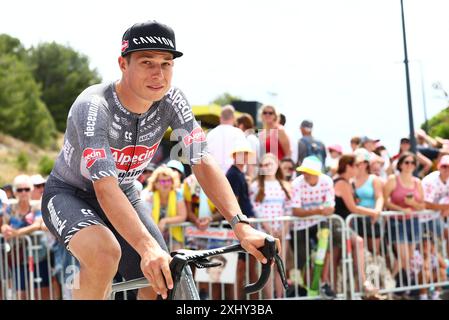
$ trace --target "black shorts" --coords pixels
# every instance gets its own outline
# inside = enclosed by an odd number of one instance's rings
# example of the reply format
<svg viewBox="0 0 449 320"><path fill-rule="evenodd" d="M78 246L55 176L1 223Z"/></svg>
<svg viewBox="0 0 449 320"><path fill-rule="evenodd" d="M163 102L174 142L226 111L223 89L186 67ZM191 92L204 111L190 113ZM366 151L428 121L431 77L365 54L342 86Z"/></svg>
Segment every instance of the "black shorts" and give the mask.
<svg viewBox="0 0 449 320"><path fill-rule="evenodd" d="M57 239L62 244L69 250L70 239L79 231L84 228L93 225L101 225L105 226L113 232L120 245L122 254L118 271L121 276L127 280L143 277L143 274L140 268L140 256L115 229L107 218L96 198L95 193L86 192L75 187L69 185L52 176L50 176L46 184L42 200L42 216L45 223L49 230ZM141 200L137 190L133 187L124 192L136 211L139 217L150 233L164 250L168 251L167 247L159 230L151 218L151 213L149 207Z"/></svg>

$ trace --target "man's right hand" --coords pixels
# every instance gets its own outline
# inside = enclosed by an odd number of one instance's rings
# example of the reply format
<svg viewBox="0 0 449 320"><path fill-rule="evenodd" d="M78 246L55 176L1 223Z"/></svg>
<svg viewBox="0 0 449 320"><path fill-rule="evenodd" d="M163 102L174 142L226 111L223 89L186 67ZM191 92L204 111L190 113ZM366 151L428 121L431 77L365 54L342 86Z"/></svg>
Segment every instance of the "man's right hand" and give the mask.
<svg viewBox="0 0 449 320"><path fill-rule="evenodd" d="M157 246L147 250L141 257L141 268L144 275L149 281L154 290L165 299L167 298L167 293L168 289L173 289L173 281L170 269L169 264L172 259L170 255L161 248L162 247Z"/></svg>

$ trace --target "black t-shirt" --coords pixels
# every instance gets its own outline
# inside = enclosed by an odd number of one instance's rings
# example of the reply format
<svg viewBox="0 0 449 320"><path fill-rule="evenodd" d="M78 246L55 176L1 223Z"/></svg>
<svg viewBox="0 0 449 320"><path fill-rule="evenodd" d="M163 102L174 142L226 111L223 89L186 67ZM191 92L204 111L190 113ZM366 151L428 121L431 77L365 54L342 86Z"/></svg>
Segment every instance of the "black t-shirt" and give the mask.
<svg viewBox="0 0 449 320"><path fill-rule="evenodd" d="M243 214L249 217L254 217L254 213L252 204L249 197L249 192L247 183L245 177L244 173L239 170L235 165L232 165L227 172L226 176L231 186L234 193L238 198L238 202Z"/></svg>
<svg viewBox="0 0 449 320"><path fill-rule="evenodd" d="M438 158L439 154L439 149L438 149L431 147L427 147L417 146L417 151L419 152L432 161Z"/></svg>

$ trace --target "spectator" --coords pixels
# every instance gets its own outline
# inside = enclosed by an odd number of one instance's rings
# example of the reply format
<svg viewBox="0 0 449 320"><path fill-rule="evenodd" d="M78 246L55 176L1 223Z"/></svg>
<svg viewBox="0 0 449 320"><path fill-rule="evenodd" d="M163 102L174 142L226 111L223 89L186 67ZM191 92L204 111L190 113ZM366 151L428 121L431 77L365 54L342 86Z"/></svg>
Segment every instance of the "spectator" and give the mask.
<svg viewBox="0 0 449 320"><path fill-rule="evenodd" d="M194 223L197 228L201 230L206 230L209 226L212 221L221 220L221 215L217 214L217 210L215 206L207 197L198 182L194 174L192 174L184 180L183 187L183 194L186 205L187 213L187 220ZM198 248L200 249L206 249L205 248Z"/></svg>
<svg viewBox="0 0 449 320"><path fill-rule="evenodd" d="M432 165L432 161L425 156L421 153L417 152L416 156L417 160L417 164L418 166L418 162L421 167L421 168L418 174L419 177L424 177L431 169ZM398 164L397 166L398 160L404 152L410 152L411 148L410 139L408 138L402 138L400 141L400 146L398 154L392 157L392 165L395 170L398 170Z"/></svg>
<svg viewBox="0 0 449 320"><path fill-rule="evenodd" d="M394 277L403 269L407 270L410 265L410 260L413 255L416 244L420 239L419 228L419 219L415 216L410 215L415 211L423 210L425 207L423 189L420 180L412 175L417 165L417 157L413 154L409 152L403 152L398 160L397 167L399 173L389 176L388 180L384 188L384 197L387 210L388 209L401 212L399 217L391 217L388 222L388 232L391 236L392 241L396 244L396 251L399 257L399 261L395 260L392 273Z"/></svg>
<svg viewBox="0 0 449 320"><path fill-rule="evenodd" d="M255 217L254 209L250 200L248 185L243 171L245 166L248 162L250 156L253 152L249 144L246 139L242 140L236 145L231 154L234 160L234 164L229 169L226 174L226 176L237 199L242 213L248 217ZM239 257L237 268L237 285L238 283L237 291L238 299L243 299L243 288L241 285L244 281L244 276L246 273L246 254L242 253ZM251 257L249 257L249 273L251 281L255 281L257 276L255 273L255 260Z"/></svg>
<svg viewBox="0 0 449 320"><path fill-rule="evenodd" d="M446 274L447 265L441 253L436 250L435 245L435 239L431 233L424 233L422 239L423 243L422 254L419 250L415 250L414 255L418 277L418 284L422 285L434 282L443 282L447 281L447 272ZM420 300L429 300L428 292L428 288L420 288ZM432 300L442 300L440 296L441 292L441 288L435 287L432 296Z"/></svg>
<svg viewBox="0 0 449 320"><path fill-rule="evenodd" d="M243 131L254 153L254 158L250 160L247 169L247 175L251 177L251 180L257 176L257 170L256 166L259 161L260 143L255 133L254 125L254 121L251 115L247 113L243 113L237 120L237 127Z"/></svg>
<svg viewBox="0 0 449 320"><path fill-rule="evenodd" d="M156 165L153 163L149 163L140 176L134 181L134 185L138 191L139 192L140 192L147 187L147 181L156 168Z"/></svg>
<svg viewBox="0 0 449 320"><path fill-rule="evenodd" d="M178 176L180 183L182 183L184 179L185 171L183 164L180 161L176 160L169 160L171 161L167 162L167 167L171 168Z"/></svg>
<svg viewBox="0 0 449 320"><path fill-rule="evenodd" d="M295 164L292 158L282 158L280 162L280 169L281 169L284 181L291 183L291 182L294 178L295 168Z"/></svg>
<svg viewBox="0 0 449 320"><path fill-rule="evenodd" d="M45 185L46 181L40 174L36 174L31 176L31 180L33 184L33 189L31 193L31 200L36 200L41 201L44 190Z"/></svg>
<svg viewBox="0 0 449 320"><path fill-rule="evenodd" d="M361 207L373 209L376 210L370 216L363 218L357 218L357 231L360 236L368 239L367 244L369 249L375 256L380 254L381 225L378 221L378 213L380 214L383 209L384 204L383 193L383 185L380 178L370 173L370 153L365 149L358 149L356 152L356 162L357 172L354 181L355 196L357 200L357 205Z"/></svg>
<svg viewBox="0 0 449 320"><path fill-rule="evenodd" d="M383 159L383 163L379 161L377 161L371 162L371 169L372 173L381 178L383 183L385 183L388 177L388 175L393 174L393 169L391 163L390 157L387 150L383 144L380 141L376 143L374 153ZM378 173L374 172L378 167Z"/></svg>
<svg viewBox="0 0 449 320"><path fill-rule="evenodd" d="M342 147L340 145L336 144L328 147L328 149L330 157L326 157L326 163L325 165L327 174L332 177L336 174L338 166L338 162L343 153Z"/></svg>
<svg viewBox="0 0 449 320"><path fill-rule="evenodd" d="M319 158L324 168L326 161L326 149L323 143L312 136L313 123L308 120L304 120L301 124L300 129L302 134L302 138L298 142L298 154L297 165L300 166L304 158L310 156L314 155Z"/></svg>
<svg viewBox="0 0 449 320"><path fill-rule="evenodd" d="M361 138L357 136L356 136L352 138L351 137L350 144L351 148L353 152L361 146Z"/></svg>
<svg viewBox="0 0 449 320"><path fill-rule="evenodd" d="M280 116L279 123L281 126L285 126L286 122L286 116L284 114L280 113Z"/></svg>
<svg viewBox="0 0 449 320"><path fill-rule="evenodd" d="M290 195L288 190L289 186L283 179L282 172L279 166L277 157L273 154L267 153L262 158L260 162L260 173L256 181L251 184L250 195L256 218L270 219L270 221L260 223L261 227L268 233L280 239L283 244L288 232L288 224L284 222L278 222L277 219L289 214L289 205ZM283 297L283 286L280 277L275 277L275 298L279 298ZM264 288L265 298L273 299L271 282ZM285 261L285 250L281 255Z"/></svg>
<svg viewBox="0 0 449 320"><path fill-rule="evenodd" d="M349 155L344 155L340 158L337 172L337 176L334 180L335 196L335 212L344 219L345 219L352 213L364 215L372 218L373 222L377 220L380 214L380 210L362 207L356 203L355 193L354 188L351 182L355 177L357 173L356 162L356 156L351 154ZM378 290L370 281L366 280L365 269L364 240L358 234L351 234L350 240L353 248L355 248L352 252L354 256L353 259L354 267L358 274L361 281L361 286L365 295L371 297L375 297L378 291ZM339 258L340 251L335 256Z"/></svg>
<svg viewBox="0 0 449 320"><path fill-rule="evenodd" d="M13 187L14 193L17 199L17 203L9 205L6 211L1 231L6 240L9 240L33 233L35 231L41 230L46 227L43 222L40 207L31 205L31 192L33 189L33 184L29 176L25 175L20 175L14 178ZM44 246L39 252L37 262L39 273L34 276L42 278L41 289L42 299L46 300L50 298L49 285L49 277L48 262L46 258L46 249ZM27 265L27 260L23 256L19 263L22 264L16 268L16 286L18 287L20 299L26 298L26 291L25 274L28 270ZM18 263L15 259L14 263ZM18 252L23 251L18 249Z"/></svg>
<svg viewBox="0 0 449 320"><path fill-rule="evenodd" d="M5 210L9 203L9 201L6 193L4 190L0 189L0 225L2 224L1 221L3 220L1 220Z"/></svg>
<svg viewBox="0 0 449 320"><path fill-rule="evenodd" d="M150 206L151 215L154 221L158 226L167 244L172 251L183 247L184 237L181 227L174 227L170 228L170 224L178 224L186 221L187 215L182 193L179 189L179 180L177 175L172 169L162 166L155 170L148 180L148 187L149 192L145 199L146 203ZM173 243L172 247L169 243Z"/></svg>
<svg viewBox="0 0 449 320"><path fill-rule="evenodd" d="M232 159L230 155L237 141L244 140L245 136L242 131L234 126L235 122L234 107L231 105L227 105L222 108L220 118L220 125L208 132L207 137L207 141L209 153L213 156L224 173L226 173L232 164Z"/></svg>
<svg viewBox="0 0 449 320"><path fill-rule="evenodd" d="M3 192L4 191L5 191L8 199L12 199L16 198L14 196L13 188L11 184L7 184L2 187Z"/></svg>
<svg viewBox="0 0 449 320"><path fill-rule="evenodd" d="M440 217L445 218L449 217L449 155L444 155L438 164L438 171L433 172L426 176L422 181L422 183L424 194L425 205L427 209L438 211L440 212ZM438 236L441 236L444 229L444 235L446 239L448 253L449 251L449 233L448 228L444 228L444 225L440 225L440 220L434 220L438 223L435 227ZM429 225L430 231L434 230L432 221Z"/></svg>
<svg viewBox="0 0 449 320"><path fill-rule="evenodd" d="M292 214L299 217L321 216L326 217L333 214L335 205L333 184L332 180L329 176L322 174L322 163L316 156L310 156L303 159L302 164L296 171L303 173L295 179L292 184ZM318 243L317 234L319 225L323 219L307 220L296 222L291 237L291 245L296 255L296 263L298 268L304 273L304 269L309 262L307 258L316 247ZM332 299L337 296L329 284L329 257L326 253L325 266L321 277L322 283L320 290L321 295L327 299ZM333 238L335 246L340 246L341 238L334 234ZM323 224L322 227L327 227L327 224Z"/></svg>
<svg viewBox="0 0 449 320"><path fill-rule="evenodd" d="M269 153L273 153L277 156L279 160L285 157L291 157L291 151L290 140L283 126L279 124L279 115L275 107L271 105L266 105L261 108L263 128L259 133L259 137L262 149L261 154Z"/></svg>

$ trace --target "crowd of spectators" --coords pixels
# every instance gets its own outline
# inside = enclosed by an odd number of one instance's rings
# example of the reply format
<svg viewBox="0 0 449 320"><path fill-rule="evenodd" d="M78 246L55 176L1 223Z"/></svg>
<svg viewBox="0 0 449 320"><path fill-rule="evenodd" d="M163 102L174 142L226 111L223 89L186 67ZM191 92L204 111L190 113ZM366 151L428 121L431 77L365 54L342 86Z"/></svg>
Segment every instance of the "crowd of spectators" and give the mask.
<svg viewBox="0 0 449 320"><path fill-rule="evenodd" d="M397 279L401 273L410 273L410 264L420 270L416 283L433 280L436 271L440 278L446 277L447 251L444 257L435 248L435 239L444 239L449 243L447 218L449 214L449 144L447 140L431 137L422 130L415 132L418 143L416 155L410 152L411 147L409 138L400 138L398 153L391 156L380 140L365 136L353 137L348 143L353 152L344 154L341 144L326 145L312 134L313 121L303 120L299 126L302 136L297 143L297 158L292 160L292 140L284 129L285 119L272 104L263 106L260 111L262 129L256 130L253 117L246 113L236 118L233 106L227 105L222 108L220 124L207 133L208 150L215 158L234 191L243 213L249 217L271 219L258 227L289 244L282 257L289 262L288 253L296 252L287 265L288 271L294 266L303 274L312 251L317 249L317 231L322 228L330 228L333 235L331 248L327 252L321 279L321 294L327 298L335 298L337 272L329 273L330 268L336 270L342 256L341 239L341 226L330 226L326 218L334 214L344 219L351 214L363 215L363 219L358 219L349 240L353 248L353 267L360 279L359 288L365 296L376 296L378 289L366 276L365 263L365 248L375 255L382 251L381 244L387 234L397 256L390 266L393 277ZM193 174L185 177L186 169L181 162L173 159L165 163L149 164L135 183L135 187L148 209L148 215L152 217L172 249L185 247L183 229L172 225L187 221L204 231L214 222L223 219L207 196ZM0 210L1 232L5 241L40 230L46 231L40 212L40 201L46 180L40 175L27 176L21 174L0 190ZM425 209L436 210L443 219L432 221L436 225L421 229L422 220L411 213ZM253 277L254 261L240 256L237 269L237 282L241 284L247 267ZM46 241L52 248L52 265L61 265L62 255L67 254L55 241ZM273 286L267 286L263 294L267 298L283 297L282 283L276 279ZM315 217L287 225L275 220L281 216ZM393 219L387 224L381 213L388 210L406 213L401 219ZM429 299L428 290L422 289L420 299ZM47 261L43 259L40 263L42 273L46 272ZM436 287L431 298L438 299L440 290ZM51 280L44 277L41 285L46 288ZM24 283L18 283L19 288L24 291Z"/></svg>

